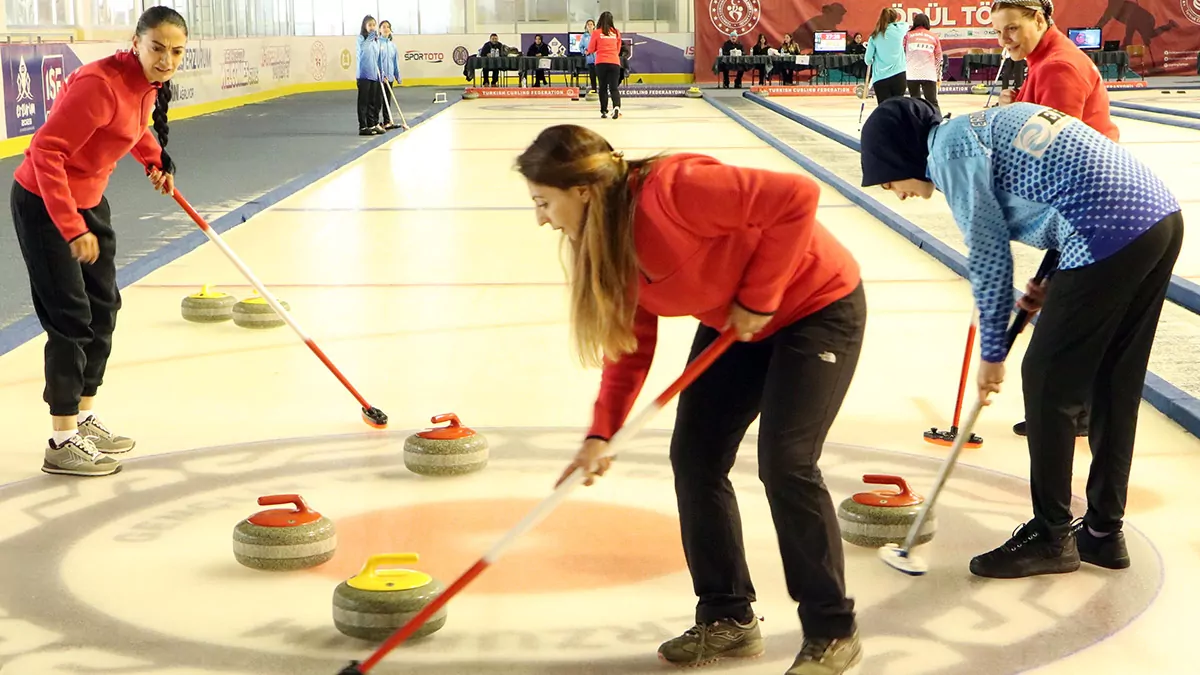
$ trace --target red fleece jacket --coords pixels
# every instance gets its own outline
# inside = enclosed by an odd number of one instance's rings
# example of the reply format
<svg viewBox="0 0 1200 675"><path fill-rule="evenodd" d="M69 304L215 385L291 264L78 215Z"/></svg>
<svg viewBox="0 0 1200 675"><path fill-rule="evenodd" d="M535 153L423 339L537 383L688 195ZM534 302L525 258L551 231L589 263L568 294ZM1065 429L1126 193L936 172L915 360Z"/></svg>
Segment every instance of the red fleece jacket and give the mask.
<svg viewBox="0 0 1200 675"><path fill-rule="evenodd" d="M603 63L617 65L621 65L620 52L622 42L621 33L614 28L612 34L606 35L598 28L592 32L586 54L596 54L596 63Z"/></svg>
<svg viewBox="0 0 1200 675"><path fill-rule="evenodd" d="M634 222L635 245L641 271L635 327L638 349L614 362L606 361L589 436L607 439L624 423L643 385L655 352L658 317L693 316L719 331L725 326L732 303L737 302L752 312L775 315L755 340L765 339L780 329L850 294L860 283L859 265L847 249L816 220L820 186L806 176L725 165L708 156L678 153L652 164L638 199Z"/></svg>
<svg viewBox="0 0 1200 675"><path fill-rule="evenodd" d="M99 204L118 161L129 152L145 167L161 168L162 149L148 127L159 86L148 81L136 56L126 51L80 67L67 78L46 122L34 135L14 178L23 187L42 198L54 223L68 242L88 232L79 210L92 208Z"/></svg>
<svg viewBox="0 0 1200 675"><path fill-rule="evenodd" d="M1026 58L1028 69L1026 79L1016 98L1020 102L1028 102L1046 106L1081 120L1114 141L1119 141L1119 130L1110 117L1109 97L1101 75L1092 60L1062 32L1052 26L1031 53Z"/></svg>

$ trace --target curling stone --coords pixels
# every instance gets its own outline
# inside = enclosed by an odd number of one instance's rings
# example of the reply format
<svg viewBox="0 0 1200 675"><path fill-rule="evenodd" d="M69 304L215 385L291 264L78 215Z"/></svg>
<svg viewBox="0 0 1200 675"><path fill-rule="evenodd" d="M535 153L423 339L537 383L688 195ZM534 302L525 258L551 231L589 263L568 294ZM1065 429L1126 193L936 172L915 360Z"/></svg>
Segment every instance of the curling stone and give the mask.
<svg viewBox="0 0 1200 675"><path fill-rule="evenodd" d="M696 86L692 86L686 91L685 96L689 98L701 98L703 94L700 88Z"/></svg>
<svg viewBox="0 0 1200 675"><path fill-rule="evenodd" d="M274 328L284 325L285 321L263 298L256 294L252 297L234 304L232 314L233 322L240 327L254 329L265 329ZM286 310L290 310L290 306L280 299L279 304Z"/></svg>
<svg viewBox="0 0 1200 675"><path fill-rule="evenodd" d="M184 320L200 323L213 323L227 321L233 317L233 308L237 301L233 296L225 293L211 290L209 285L204 285L199 293L194 294L184 297L181 303L181 313Z"/></svg>
<svg viewBox="0 0 1200 675"><path fill-rule="evenodd" d="M936 427L932 427L923 433L923 437L926 442L937 445L948 447L953 446L959 432L958 426L952 425L949 430L941 430ZM978 448L982 446L984 440L973 432L964 443L964 448Z"/></svg>
<svg viewBox="0 0 1200 675"><path fill-rule="evenodd" d="M865 93L867 92L867 88L865 84L857 84L855 87L855 97L860 99L864 98Z"/></svg>
<svg viewBox="0 0 1200 675"><path fill-rule="evenodd" d="M586 94L585 100L589 102L594 102L599 100L599 96L597 91L591 90Z"/></svg>
<svg viewBox="0 0 1200 675"><path fill-rule="evenodd" d="M376 642L385 640L409 621L444 590L444 586L428 574L408 569L379 569L383 567L414 563L420 558L415 554L384 554L370 557L359 574L338 585L334 591L332 612L335 626L343 635ZM447 610L443 605L411 636L417 638L429 635L443 627L447 619Z"/></svg>
<svg viewBox="0 0 1200 675"><path fill-rule="evenodd" d="M488 460L488 444L486 438L473 430L462 425L455 413L433 416L433 424L449 421L451 426L427 429L406 438L404 449L404 461L407 468L416 474L432 476L448 476L472 473L484 469Z"/></svg>
<svg viewBox="0 0 1200 675"><path fill-rule="evenodd" d="M479 95L476 91L468 89L464 93L461 97L465 100L474 100L479 98Z"/></svg>
<svg viewBox="0 0 1200 675"><path fill-rule="evenodd" d="M334 556L337 540L333 522L309 508L299 494L265 496L258 499L258 505L272 505L293 504L296 509L271 509L254 514L237 525L233 533L233 553L238 562L250 568L271 571L287 571L311 568L327 562Z"/></svg>
<svg viewBox="0 0 1200 675"><path fill-rule="evenodd" d="M842 502L838 510L838 519L843 540L851 544L872 548L878 548L890 543L903 544L924 500L921 496L911 492L906 482L900 476L868 474L863 477L864 482L871 484L896 485L900 492L881 490L858 493ZM936 531L936 512L931 510L926 517L914 545L924 544L932 539Z"/></svg>
<svg viewBox="0 0 1200 675"><path fill-rule="evenodd" d="M980 83L981 84L976 84L971 87L971 93L979 95L985 95L990 91L987 85Z"/></svg>

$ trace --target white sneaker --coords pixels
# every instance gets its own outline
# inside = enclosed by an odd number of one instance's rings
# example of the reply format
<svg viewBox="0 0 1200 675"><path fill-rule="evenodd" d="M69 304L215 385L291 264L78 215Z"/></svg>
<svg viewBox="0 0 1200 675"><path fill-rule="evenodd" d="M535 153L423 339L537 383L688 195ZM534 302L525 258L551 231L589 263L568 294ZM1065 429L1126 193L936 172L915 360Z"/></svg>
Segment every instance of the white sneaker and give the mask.
<svg viewBox="0 0 1200 675"><path fill-rule="evenodd" d="M78 426L80 435L91 438L96 449L105 454L120 454L130 451L135 445L135 441L129 438L116 435L112 432L99 420L94 416L90 416Z"/></svg>
<svg viewBox="0 0 1200 675"><path fill-rule="evenodd" d="M42 469L45 473L80 476L105 476L113 474L121 470L121 466L118 461L100 453L91 438L77 434L57 446L52 439L49 440Z"/></svg>

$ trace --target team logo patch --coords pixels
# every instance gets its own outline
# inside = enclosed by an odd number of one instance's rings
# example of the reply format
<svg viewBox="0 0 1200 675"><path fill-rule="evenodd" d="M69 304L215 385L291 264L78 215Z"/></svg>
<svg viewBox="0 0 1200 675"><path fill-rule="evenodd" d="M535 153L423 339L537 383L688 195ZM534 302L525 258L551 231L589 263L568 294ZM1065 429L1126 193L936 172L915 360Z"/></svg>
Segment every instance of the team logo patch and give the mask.
<svg viewBox="0 0 1200 675"><path fill-rule="evenodd" d="M988 123L986 115L986 111L978 111L972 113L969 115L970 125L973 127L980 128L988 126Z"/></svg>
<svg viewBox="0 0 1200 675"><path fill-rule="evenodd" d="M1014 148L1038 158L1042 157L1058 135L1075 121L1072 117L1058 111L1047 109L1033 116L1026 122L1018 132L1012 143Z"/></svg>
<svg viewBox="0 0 1200 675"><path fill-rule="evenodd" d="M1200 0L1180 0L1181 7L1184 14L1189 20L1196 24L1200 25Z"/></svg>

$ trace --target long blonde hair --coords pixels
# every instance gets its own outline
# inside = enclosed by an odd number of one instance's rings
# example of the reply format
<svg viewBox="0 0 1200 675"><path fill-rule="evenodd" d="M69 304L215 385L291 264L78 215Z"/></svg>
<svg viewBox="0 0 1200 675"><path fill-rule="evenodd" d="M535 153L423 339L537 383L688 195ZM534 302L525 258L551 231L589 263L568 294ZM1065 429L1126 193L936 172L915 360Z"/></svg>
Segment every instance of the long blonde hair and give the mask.
<svg viewBox="0 0 1200 675"><path fill-rule="evenodd" d="M578 356L585 366L601 366L605 359L616 360L636 349L637 341L633 328L637 304L637 284L638 264L633 235L633 216L644 170L655 158L627 161L599 134L577 125L557 125L544 130L517 159L517 169L529 182L562 190L583 186L589 195L582 229L576 240L569 240L570 256L568 264L572 335Z"/></svg>

